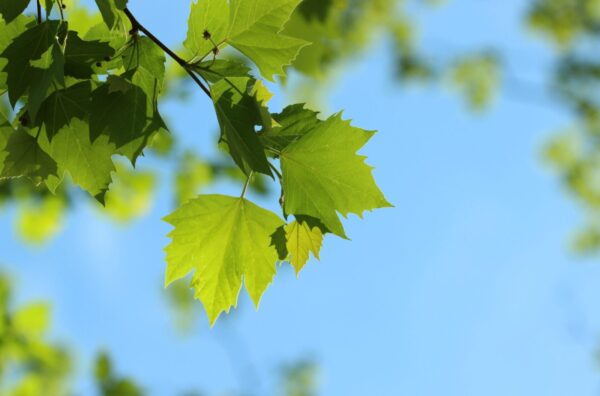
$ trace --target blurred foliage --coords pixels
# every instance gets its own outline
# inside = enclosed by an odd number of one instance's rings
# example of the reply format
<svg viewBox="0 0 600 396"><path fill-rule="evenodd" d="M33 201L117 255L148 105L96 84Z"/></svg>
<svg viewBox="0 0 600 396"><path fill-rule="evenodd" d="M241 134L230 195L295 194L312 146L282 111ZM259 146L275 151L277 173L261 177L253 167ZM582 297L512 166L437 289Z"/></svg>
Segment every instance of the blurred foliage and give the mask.
<svg viewBox="0 0 600 396"><path fill-rule="evenodd" d="M67 376L70 366L70 360L65 349L47 342L46 335L50 322L50 307L44 303L33 303L14 309L11 301L12 293L10 280L5 275L0 275L0 396L61 396L66 394Z"/></svg>
<svg viewBox="0 0 600 396"><path fill-rule="evenodd" d="M140 387L131 379L120 377L114 371L112 360L106 352L101 352L98 356L95 363L95 377L97 385L102 396L141 396L145 394Z"/></svg>
<svg viewBox="0 0 600 396"><path fill-rule="evenodd" d="M169 288L164 288L171 313L173 314L176 329L183 334L188 334L192 332L200 317L200 307L195 302L193 298L194 294L193 290L190 286L190 281L185 279L174 282Z"/></svg>
<svg viewBox="0 0 600 396"><path fill-rule="evenodd" d="M37 302L14 308L12 301L13 296L12 281L8 276L0 274L0 396L56 396L75 395L71 373L73 366L69 352L74 346L68 348L49 342L47 335L51 321L51 312L49 304ZM100 352L96 357L92 374L98 396L141 396L152 394L151 390L146 390L133 379L117 373L114 362L108 352ZM275 382L278 384L272 394L280 396L313 396L317 394L319 373L317 365L313 361L299 360L290 364L282 365ZM190 293L189 285L183 282L176 282L177 287L167 289L179 310L187 304L190 312L198 307L186 293ZM247 389L240 393L230 391L218 394L241 395L255 394L253 389ZM210 395L199 390L192 390L181 395ZM227 338L224 338L224 342L233 342ZM180 296L173 290L179 290Z"/></svg>
<svg viewBox="0 0 600 396"><path fill-rule="evenodd" d="M150 210L154 195L154 190L156 186L156 176L153 172L136 170L132 169L130 165L123 160L116 165L117 171L113 178L113 182L110 190L106 193L104 211L114 219L120 222L127 222L144 215Z"/></svg>
<svg viewBox="0 0 600 396"><path fill-rule="evenodd" d="M487 53L469 55L460 59L454 64L451 70L451 83L465 98L471 110L478 111L482 110L489 106L500 85L500 66L497 58L493 54Z"/></svg>
<svg viewBox="0 0 600 396"><path fill-rule="evenodd" d="M282 396L316 396L319 388L319 370L313 361L300 361L292 364L284 366L282 372Z"/></svg>
<svg viewBox="0 0 600 396"><path fill-rule="evenodd" d="M528 17L529 26L549 40L559 50L556 55L554 70L549 77L549 85L553 94L570 110L573 119L571 125L566 131L558 133L546 146L544 153L546 158L560 176L567 190L584 208L586 223L576 234L572 243L573 249L579 253L591 253L600 250L600 148L599 144L600 130L600 57L596 54L594 43L600 40L600 0L537 0L530 7Z"/></svg>

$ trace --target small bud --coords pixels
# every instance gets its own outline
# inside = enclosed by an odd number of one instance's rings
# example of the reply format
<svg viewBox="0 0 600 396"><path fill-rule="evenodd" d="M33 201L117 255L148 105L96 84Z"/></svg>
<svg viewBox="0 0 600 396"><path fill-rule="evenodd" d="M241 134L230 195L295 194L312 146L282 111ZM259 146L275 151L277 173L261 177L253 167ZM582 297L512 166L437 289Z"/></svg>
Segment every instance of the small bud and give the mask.
<svg viewBox="0 0 600 396"><path fill-rule="evenodd" d="M62 5L62 9L66 9L67 8L66 4L63 3Z"/></svg>
<svg viewBox="0 0 600 396"><path fill-rule="evenodd" d="M100 62L96 62L96 66L99 67L103 66L102 65L102 63Z"/></svg>
<svg viewBox="0 0 600 396"><path fill-rule="evenodd" d="M215 56L219 54L219 49L218 47L214 47L212 50L212 52Z"/></svg>
<svg viewBox="0 0 600 396"><path fill-rule="evenodd" d="M210 40L211 38L211 34L208 30L204 30L203 34L203 38L206 40Z"/></svg>

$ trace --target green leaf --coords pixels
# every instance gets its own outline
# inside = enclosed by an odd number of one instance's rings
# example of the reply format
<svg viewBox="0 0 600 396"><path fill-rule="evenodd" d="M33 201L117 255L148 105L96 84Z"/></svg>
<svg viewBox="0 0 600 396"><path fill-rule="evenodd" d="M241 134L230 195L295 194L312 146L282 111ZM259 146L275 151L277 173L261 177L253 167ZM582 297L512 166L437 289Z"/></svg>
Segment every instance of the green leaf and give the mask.
<svg viewBox="0 0 600 396"><path fill-rule="evenodd" d="M92 92L92 111L90 119L90 136L94 141L102 134L107 135L119 148L143 136L145 127L147 123L147 97L142 89L121 77L110 76L108 80Z"/></svg>
<svg viewBox="0 0 600 396"><path fill-rule="evenodd" d="M309 259L310 252L317 259L319 259L319 254L322 244L324 235L322 230L319 226L310 224L307 221L297 220L285 226L286 241L286 247L289 254L289 260L298 275Z"/></svg>
<svg viewBox="0 0 600 396"><path fill-rule="evenodd" d="M91 86L90 82L86 81L71 86L65 89L57 90L50 95L43 104L39 113L39 123L44 125L49 141L63 128L69 125L73 118L77 118L81 120L86 120L91 110Z"/></svg>
<svg viewBox="0 0 600 396"><path fill-rule="evenodd" d="M283 176L284 204L285 212L289 214L310 216L320 220L330 231L339 236L346 237L343 227L338 217L337 212L345 216L349 213L360 215L366 210L391 206L376 185L369 166L364 163L365 157L355 154L371 137L374 133L353 127L338 114L321 123L298 140L288 146L281 152L280 157Z"/></svg>
<svg viewBox="0 0 600 396"><path fill-rule="evenodd" d="M269 130L261 131L260 138L265 147L269 147L277 151L281 151L292 143L296 141L315 128L322 122L318 118L318 113L304 108L301 103L286 107L280 114L274 114L273 117L278 126Z"/></svg>
<svg viewBox="0 0 600 396"><path fill-rule="evenodd" d="M4 52L7 47L11 44L13 40L27 30L29 24L35 24L33 18L21 15L11 22L12 23L7 24L2 20L0 18L0 54ZM0 90L5 90L7 87L6 83L7 75L3 70L4 70L8 62L7 58L0 57Z"/></svg>
<svg viewBox="0 0 600 396"><path fill-rule="evenodd" d="M231 0L230 5L224 0L205 0L192 5L188 26L188 33L184 45L191 53L195 59L204 59L211 53L216 45L220 48L228 43L252 60L257 66L264 77L272 81L274 75L285 75L284 67L291 64L303 47L309 44L305 41L280 34L290 16L301 0Z"/></svg>
<svg viewBox="0 0 600 396"><path fill-rule="evenodd" d="M146 214L151 207L156 180L154 172L134 170L131 166L127 167L123 164L117 162L117 170L110 186L110 190L106 193L104 210L112 219L124 223L129 222Z"/></svg>
<svg viewBox="0 0 600 396"><path fill-rule="evenodd" d="M96 40L88 41L81 39L75 31L68 31L67 45L65 52L65 74L80 79L90 79L94 73L94 68L98 68L97 63L102 63L111 58L115 51L108 43Z"/></svg>
<svg viewBox="0 0 600 396"><path fill-rule="evenodd" d="M128 0L114 0L115 2L116 8L120 10L124 10L127 6Z"/></svg>
<svg viewBox="0 0 600 396"><path fill-rule="evenodd" d="M40 136L40 144L43 148L54 160L58 166L57 175L50 180L47 184L50 190L54 190L64 177L65 173L69 173L74 183L86 191L100 202L104 204L104 196L111 182L111 174L115 169L112 158L116 151L114 144L110 143L108 136L102 136L91 142L89 132L89 123L74 117L67 126L62 127L50 142L47 136Z"/></svg>
<svg viewBox="0 0 600 396"><path fill-rule="evenodd" d="M45 10L47 16L49 16L50 15L53 8L54 4L56 1L57 0L44 0Z"/></svg>
<svg viewBox="0 0 600 396"><path fill-rule="evenodd" d="M34 121L37 117L37 113L42 103L46 98L49 91L54 82L64 86L64 55L58 45L52 45L39 60L30 62L31 66L30 85L27 106L29 114Z"/></svg>
<svg viewBox="0 0 600 396"><path fill-rule="evenodd" d="M195 66L195 70L206 80L211 83L215 83L225 78L234 77L249 77L250 68L241 62L229 60L217 59L214 61L205 61Z"/></svg>
<svg viewBox="0 0 600 396"><path fill-rule="evenodd" d="M5 149L10 137L14 131L14 130L4 115L0 111L0 174L3 168L4 161L8 153Z"/></svg>
<svg viewBox="0 0 600 396"><path fill-rule="evenodd" d="M147 99L146 105L148 114L150 114L156 109L158 97L162 89L165 73L165 63L166 61L164 52L147 37L135 37L133 43L123 52L123 63L125 70L129 72L131 82L141 88L146 95Z"/></svg>
<svg viewBox="0 0 600 396"><path fill-rule="evenodd" d="M255 131L255 126L261 124L262 120L261 105L255 96L251 94L255 85L255 80L247 77L234 77L221 80L211 86L211 92L222 134L222 139L227 142L230 154L238 166L247 173L254 171L268 175L272 174L263 148Z"/></svg>
<svg viewBox="0 0 600 396"><path fill-rule="evenodd" d="M0 3L0 13L7 24L15 19L21 14L23 13L29 4L30 0L2 0Z"/></svg>
<svg viewBox="0 0 600 396"><path fill-rule="evenodd" d="M229 6L227 0L199 0L191 4L191 9L188 21L188 31L184 46L191 54L192 58L198 58L202 59L211 53L216 44L220 44L226 40L229 26Z"/></svg>
<svg viewBox="0 0 600 396"><path fill-rule="evenodd" d="M53 56L54 52L46 52L57 42L56 37L59 25L59 21L46 21L27 30L17 37L12 42L2 53L0 57L9 59L3 71L7 73L7 82L9 97L12 106L14 107L16 103L26 92L32 84L32 78L35 74L39 76L39 72L35 71L31 63L32 62L37 65L42 65L46 64L42 56L48 57L49 55ZM33 87L41 92L44 88Z"/></svg>
<svg viewBox="0 0 600 396"><path fill-rule="evenodd" d="M285 75L283 67L291 64L302 48L309 44L305 41L280 34L301 0L231 0L231 13L230 30L228 35L230 44L251 59L258 67L263 76L272 81L274 75Z"/></svg>
<svg viewBox="0 0 600 396"><path fill-rule="evenodd" d="M111 29L115 27L121 18L121 9L117 5L115 0L96 0L96 3L106 25Z"/></svg>
<svg viewBox="0 0 600 396"><path fill-rule="evenodd" d="M35 303L26 306L17 311L14 315L13 320L13 325L18 333L28 337L41 337L47 330L50 323L50 309L48 305L43 303Z"/></svg>
<svg viewBox="0 0 600 396"><path fill-rule="evenodd" d="M20 128L12 133L6 145L5 150L7 154L4 160L4 164L0 176L0 180L14 178L27 177L38 184L52 175L56 175L57 169L56 162L45 152L41 148L36 138L30 135Z"/></svg>
<svg viewBox="0 0 600 396"><path fill-rule="evenodd" d="M166 249L168 264L165 283L169 284L184 277L190 272L194 271L192 283L196 291L196 296L202 301L212 326L222 311L228 312L232 306L236 306L243 279L250 296L257 307L263 293L276 273L277 251L270 245L271 235L284 223L277 215L259 207L245 199L216 195L203 195L187 203L165 219L176 228L169 235L173 241Z"/></svg>

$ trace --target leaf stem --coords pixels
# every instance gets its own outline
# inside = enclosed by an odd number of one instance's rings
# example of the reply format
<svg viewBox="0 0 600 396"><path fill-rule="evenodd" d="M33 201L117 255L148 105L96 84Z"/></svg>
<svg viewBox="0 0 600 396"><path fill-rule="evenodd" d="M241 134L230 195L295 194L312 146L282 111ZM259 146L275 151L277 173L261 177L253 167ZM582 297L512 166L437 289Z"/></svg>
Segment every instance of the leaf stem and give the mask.
<svg viewBox="0 0 600 396"><path fill-rule="evenodd" d="M252 171L250 171L250 172L245 183L240 197L243 198L245 197L247 191L249 186L254 172Z"/></svg>
<svg viewBox="0 0 600 396"><path fill-rule="evenodd" d="M37 19L37 23L40 24L42 23L42 9L40 0L37 0Z"/></svg>
<svg viewBox="0 0 600 396"><path fill-rule="evenodd" d="M269 161L269 165L271 169L271 171L272 169L280 180L282 179L282 175L280 171L278 170L276 166L275 166L270 162Z"/></svg>
<svg viewBox="0 0 600 396"><path fill-rule="evenodd" d="M123 10L125 14L131 22L133 30L138 30L142 32L152 41L157 45L177 63L186 70L188 74L193 80L203 91L211 99L211 95L210 91L197 75L193 73L190 69L190 65L173 51L169 48L163 43L153 34L140 23L131 12L127 7Z"/></svg>

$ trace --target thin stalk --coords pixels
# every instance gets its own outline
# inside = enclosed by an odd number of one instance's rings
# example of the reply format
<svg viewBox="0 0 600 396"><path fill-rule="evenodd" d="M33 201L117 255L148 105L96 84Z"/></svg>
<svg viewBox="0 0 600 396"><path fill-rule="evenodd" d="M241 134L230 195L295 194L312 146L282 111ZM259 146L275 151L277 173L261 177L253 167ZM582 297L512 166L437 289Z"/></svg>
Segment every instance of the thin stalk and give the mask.
<svg viewBox="0 0 600 396"><path fill-rule="evenodd" d="M250 172L245 183L240 197L243 198L244 198L248 189L254 172L252 171L250 171Z"/></svg>

